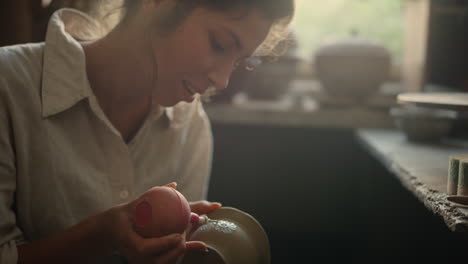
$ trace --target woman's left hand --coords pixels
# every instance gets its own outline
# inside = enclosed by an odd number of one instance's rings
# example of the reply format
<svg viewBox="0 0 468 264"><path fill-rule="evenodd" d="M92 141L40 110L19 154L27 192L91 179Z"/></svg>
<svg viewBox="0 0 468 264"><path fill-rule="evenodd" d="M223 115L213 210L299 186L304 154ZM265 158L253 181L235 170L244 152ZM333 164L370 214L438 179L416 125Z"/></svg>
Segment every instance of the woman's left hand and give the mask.
<svg viewBox="0 0 468 264"><path fill-rule="evenodd" d="M189 240L192 234L199 225L198 222L199 218L198 216L200 215L207 214L221 207L221 203L215 202L209 202L204 200L202 201L190 202L189 204L192 212L191 216L191 220L185 232L187 240ZM196 214L196 216L193 215Z"/></svg>
<svg viewBox="0 0 468 264"><path fill-rule="evenodd" d="M199 215L207 214L221 207L222 206L221 203L215 202L209 202L205 200L201 200L203 201L190 202L189 204L192 212Z"/></svg>

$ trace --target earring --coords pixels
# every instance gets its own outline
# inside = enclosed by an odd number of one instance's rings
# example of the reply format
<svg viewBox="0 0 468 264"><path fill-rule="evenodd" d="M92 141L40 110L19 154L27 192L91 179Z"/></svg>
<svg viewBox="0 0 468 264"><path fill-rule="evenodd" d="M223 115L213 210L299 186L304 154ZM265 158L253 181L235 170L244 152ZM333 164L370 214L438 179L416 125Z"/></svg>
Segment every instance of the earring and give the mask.
<svg viewBox="0 0 468 264"><path fill-rule="evenodd" d="M253 56L246 58L244 61L244 68L248 71L252 71L256 69L256 68L262 64L262 60L258 57L254 56Z"/></svg>

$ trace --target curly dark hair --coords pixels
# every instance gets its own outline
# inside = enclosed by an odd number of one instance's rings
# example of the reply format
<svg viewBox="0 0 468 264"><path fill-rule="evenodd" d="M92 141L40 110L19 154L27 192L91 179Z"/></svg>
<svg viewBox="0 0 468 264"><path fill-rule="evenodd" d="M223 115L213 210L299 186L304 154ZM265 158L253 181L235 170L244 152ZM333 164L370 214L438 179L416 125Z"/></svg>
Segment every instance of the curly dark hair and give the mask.
<svg viewBox="0 0 468 264"><path fill-rule="evenodd" d="M294 14L295 6L295 0L178 0L177 3L189 9L192 9L198 7L203 7L219 11L239 11L256 9L262 11L267 18L273 21L289 21ZM123 0L124 7L130 14L141 2L137 0Z"/></svg>
<svg viewBox="0 0 468 264"><path fill-rule="evenodd" d="M286 29L293 17L295 10L295 0L176 0L178 12L174 13L179 16L169 20L172 24L164 25L169 29L173 26L177 25L191 11L196 8L201 7L223 12L236 11L247 13L252 10L258 10L264 14L266 18L272 21L273 25L266 39L257 52L263 55L270 55L277 56L285 51L276 49L277 43L287 38L288 33ZM123 0L123 21L132 16L142 2L141 0Z"/></svg>

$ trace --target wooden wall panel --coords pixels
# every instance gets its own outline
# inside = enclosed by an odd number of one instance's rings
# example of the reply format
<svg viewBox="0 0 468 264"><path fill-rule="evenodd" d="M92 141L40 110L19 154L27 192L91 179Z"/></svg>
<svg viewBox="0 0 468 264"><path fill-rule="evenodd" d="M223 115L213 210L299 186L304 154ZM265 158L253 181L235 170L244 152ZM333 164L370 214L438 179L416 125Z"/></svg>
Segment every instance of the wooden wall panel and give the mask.
<svg viewBox="0 0 468 264"><path fill-rule="evenodd" d="M405 4L405 30L404 51L403 70L402 74L407 91L417 91L421 90L425 81L426 61L427 40L428 32L428 27L430 4L430 0L408 0Z"/></svg>

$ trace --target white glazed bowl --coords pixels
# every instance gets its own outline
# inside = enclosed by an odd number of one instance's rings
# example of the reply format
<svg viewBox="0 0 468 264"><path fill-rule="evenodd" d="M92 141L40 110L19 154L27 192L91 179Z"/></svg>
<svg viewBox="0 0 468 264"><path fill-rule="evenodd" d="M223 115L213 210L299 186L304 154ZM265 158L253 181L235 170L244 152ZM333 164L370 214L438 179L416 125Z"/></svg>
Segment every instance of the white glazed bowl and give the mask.
<svg viewBox="0 0 468 264"><path fill-rule="evenodd" d="M209 214L208 217L219 222L210 222L199 227L190 237L188 241L202 241L207 244L210 253L198 252L188 252L185 256L181 263L184 264L193 264L197 263L210 264L270 264L270 248L268 238L262 226L250 215L238 209L227 207L223 207Z"/></svg>

